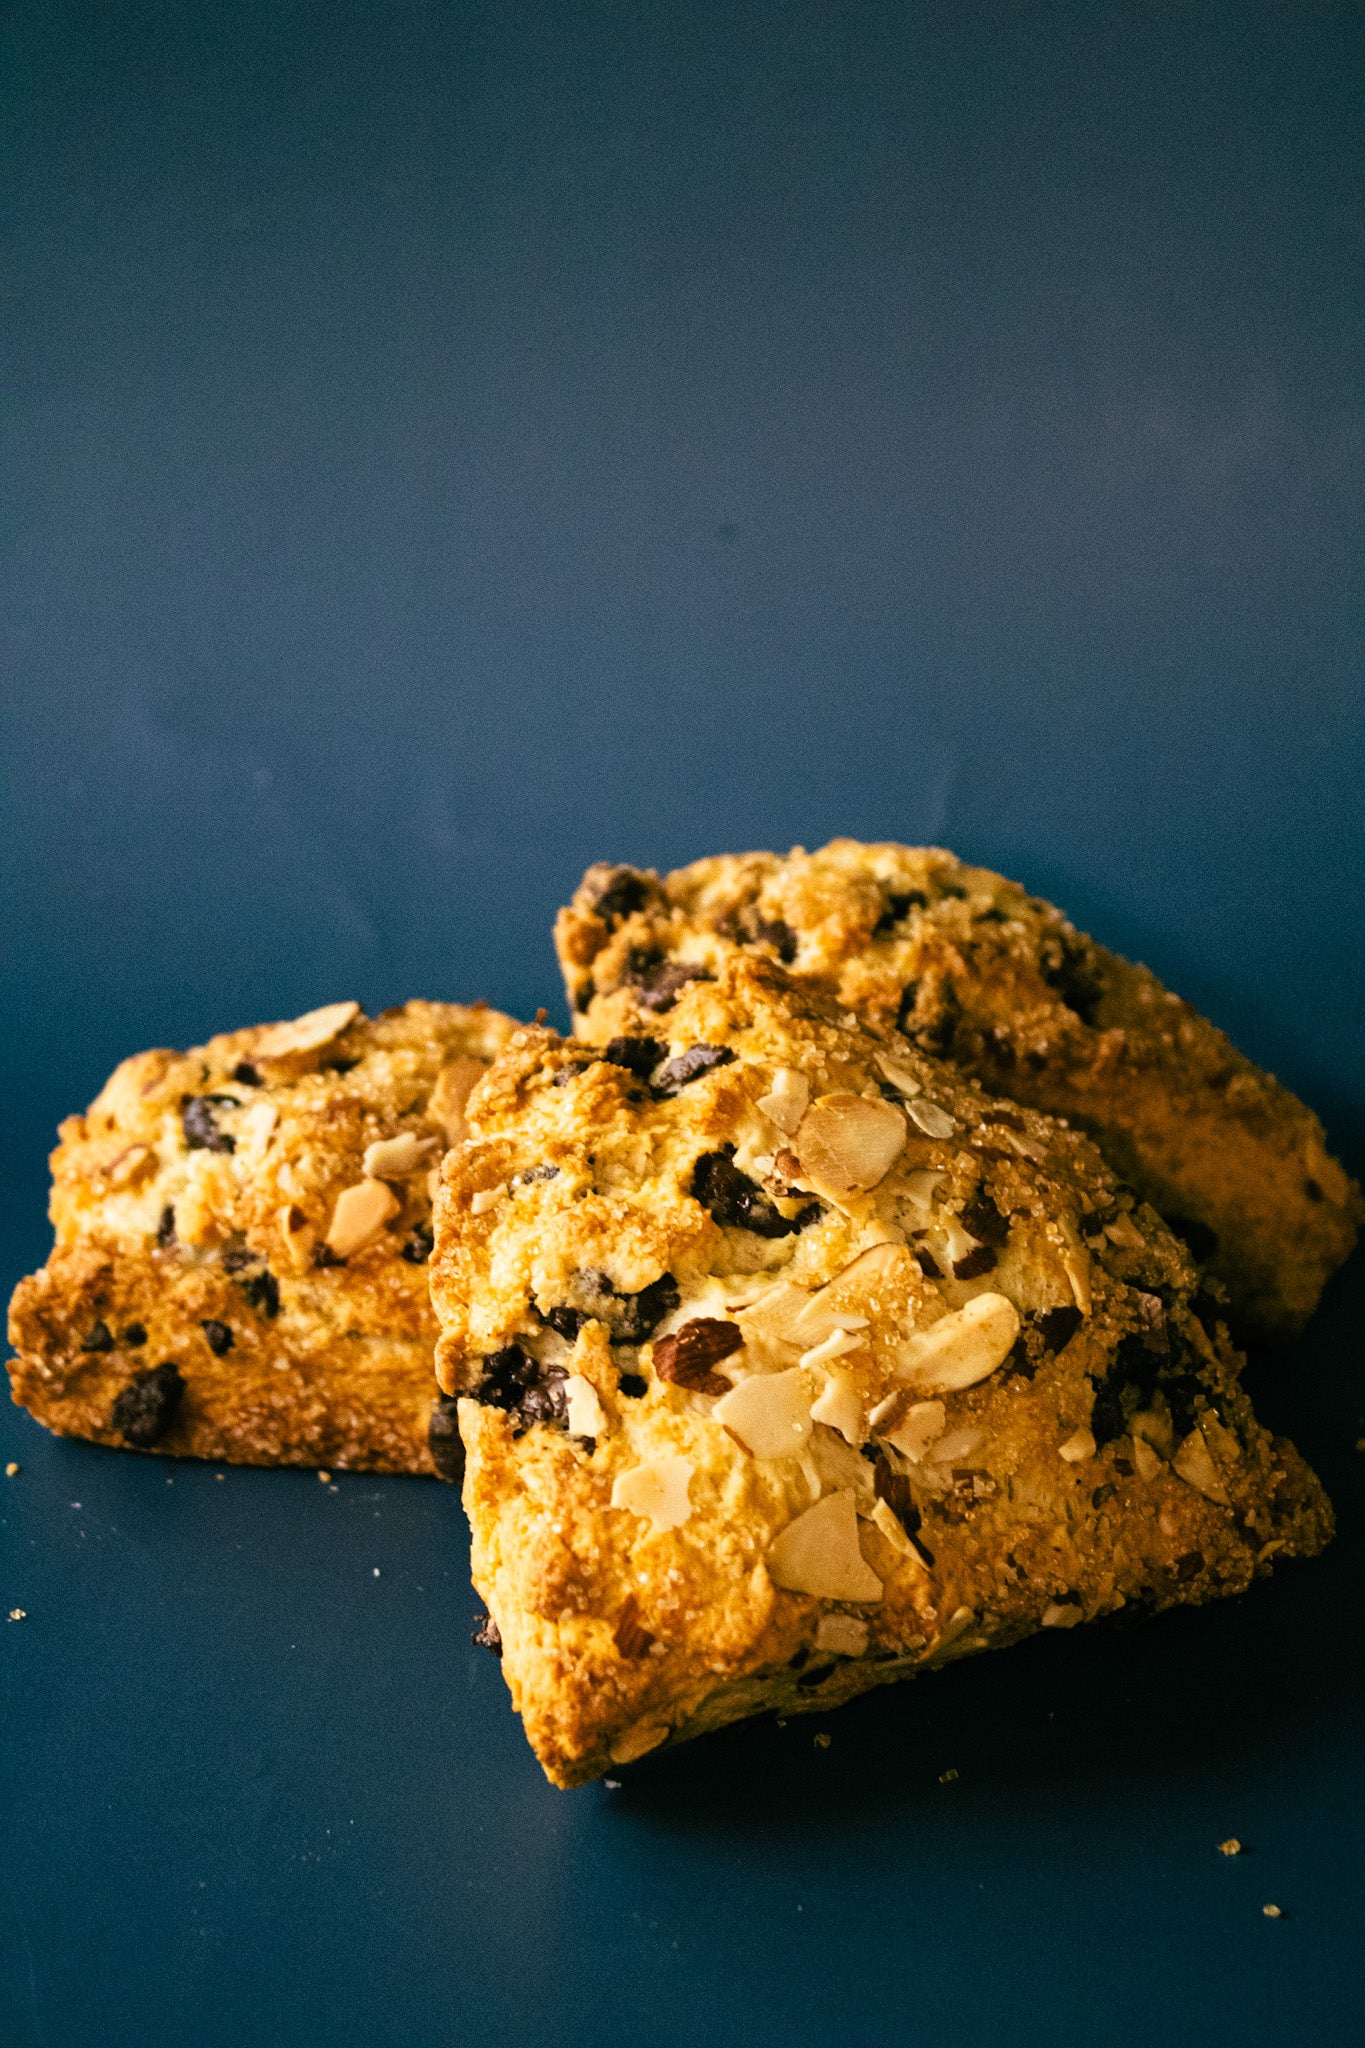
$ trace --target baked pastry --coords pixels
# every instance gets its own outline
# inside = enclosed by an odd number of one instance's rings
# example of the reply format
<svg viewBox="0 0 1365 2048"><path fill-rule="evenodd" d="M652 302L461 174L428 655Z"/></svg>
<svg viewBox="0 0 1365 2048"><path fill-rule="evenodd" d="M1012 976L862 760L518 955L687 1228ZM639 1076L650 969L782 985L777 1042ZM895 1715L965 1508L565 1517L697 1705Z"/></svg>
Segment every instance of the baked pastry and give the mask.
<svg viewBox="0 0 1365 2048"><path fill-rule="evenodd" d="M443 1147L463 1135L463 1100L514 1024L492 1009L415 1001L369 1021L354 1002L336 1003L289 1023L229 1032L190 1052L150 1051L123 1062L86 1114L66 1120L52 1162L55 1247L44 1269L19 1283L9 1313L13 1397L52 1430L113 1445L255 1464L302 1464L428 1473L459 1452L449 1405L437 1403L432 1364L435 1327L426 1286L433 1172Z"/></svg>
<svg viewBox="0 0 1365 2048"><path fill-rule="evenodd" d="M965 865L948 852L843 839L810 854L722 856L699 861L665 877L625 867L593 867L557 924L557 944L578 1032L601 1044L642 1014L663 1016L691 976L710 975L741 950L772 957L878 1026L900 1025L921 1049L953 1061L989 1089L1077 1123L1094 1137L1111 1165L1154 1205L1228 1289L1237 1325L1262 1338L1286 1339L1307 1321L1329 1276L1350 1253L1363 1212L1359 1191L1327 1149L1318 1117L1145 968L1129 963L1074 928L1059 910L989 870Z"/></svg>
<svg viewBox="0 0 1365 2048"><path fill-rule="evenodd" d="M533 1749L554 1783L572 1786L656 1748L764 1709L825 1709L865 1689L984 1648L1121 1609L1153 1610L1241 1590L1277 1556L1313 1554L1330 1538L1331 1506L1294 1446L1266 1435L1238 1384L1239 1358L1186 1250L1077 1132L989 1095L894 1031L865 1027L764 961L738 956L686 986L653 1027L595 1048L536 1027L517 1031L469 1100L470 1141L444 1157L430 1270L442 1388L458 1399L475 1580Z"/></svg>

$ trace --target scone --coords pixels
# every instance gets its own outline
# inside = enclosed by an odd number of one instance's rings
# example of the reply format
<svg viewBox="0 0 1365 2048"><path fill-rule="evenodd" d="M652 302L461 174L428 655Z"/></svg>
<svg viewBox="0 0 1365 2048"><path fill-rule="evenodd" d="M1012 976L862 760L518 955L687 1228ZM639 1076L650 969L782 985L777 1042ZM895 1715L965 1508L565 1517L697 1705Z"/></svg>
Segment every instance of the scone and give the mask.
<svg viewBox="0 0 1365 2048"><path fill-rule="evenodd" d="M1186 1250L1077 1132L988 1095L897 1033L863 1027L765 962L736 957L685 988L654 1029L593 1048L542 1029L519 1030L469 1100L470 1140L443 1160L430 1284L439 1321L438 1378L458 1399L475 1574L534 1753L554 1783L573 1786L657 1747L764 1709L820 1709L945 1660L1121 1609L1153 1610L1241 1590L1278 1555L1311 1555L1329 1539L1332 1510L1295 1448L1261 1430L1238 1383L1238 1358Z"/></svg>
<svg viewBox="0 0 1365 2048"><path fill-rule="evenodd" d="M580 1035L602 1044L642 1014L664 1016L690 977L713 975L739 951L772 957L876 1025L899 1025L922 1050L950 1059L990 1089L1079 1124L1094 1137L1111 1165L1157 1208L1228 1289L1236 1323L1254 1335L1283 1340L1307 1321L1331 1272L1351 1253L1362 1211L1359 1191L1327 1150L1319 1118L1143 967L1131 964L1076 930L1060 911L1000 876L939 850L838 840L812 854L725 856L703 860L667 876L607 865L592 868L556 927L560 958Z"/></svg>
<svg viewBox="0 0 1365 2048"><path fill-rule="evenodd" d="M493 1009L415 1001L369 1021L354 1002L337 1003L286 1024L236 1030L187 1053L149 1051L122 1063L86 1114L65 1121L52 1162L55 1247L44 1269L19 1283L9 1314L13 1397L52 1430L113 1445L254 1464L304 1464L452 1475L459 1441L433 1381L434 1324L427 1285L433 1171L446 1144L463 1137L463 1101L515 1025Z"/></svg>

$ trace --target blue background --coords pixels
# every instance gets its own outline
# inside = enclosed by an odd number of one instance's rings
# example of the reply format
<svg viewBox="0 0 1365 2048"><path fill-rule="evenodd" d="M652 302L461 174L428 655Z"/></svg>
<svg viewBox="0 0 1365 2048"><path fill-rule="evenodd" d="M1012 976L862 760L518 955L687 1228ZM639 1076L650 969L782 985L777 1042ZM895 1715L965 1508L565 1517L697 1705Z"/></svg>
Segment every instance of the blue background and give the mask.
<svg viewBox="0 0 1365 2048"><path fill-rule="evenodd" d="M937 841L1018 876L1188 993L1318 1107L1357 1172L1365 1149L1362 803L1362 15L1341 5L935 4L134 4L28 0L7 10L4 172L11 308L4 404L3 1284L46 1255L44 1157L55 1127L126 1053L355 994L371 1008L418 993L561 1011L548 935L553 913L593 857L656 863L845 833ZM7 1410L0 1450L25 1468L0 1491L5 1666L0 2039L23 2048L801 2043L1345 2043L1361 2039L1365 1492L1358 1261L1286 1366L1253 1366L1257 1398L1319 1463L1343 1519L1331 1557L1209 1613L1037 1642L833 1716L731 1732L571 1796L542 1784L488 1657L468 1647L467 1545L455 1496L435 1484L177 1467L58 1442Z"/></svg>

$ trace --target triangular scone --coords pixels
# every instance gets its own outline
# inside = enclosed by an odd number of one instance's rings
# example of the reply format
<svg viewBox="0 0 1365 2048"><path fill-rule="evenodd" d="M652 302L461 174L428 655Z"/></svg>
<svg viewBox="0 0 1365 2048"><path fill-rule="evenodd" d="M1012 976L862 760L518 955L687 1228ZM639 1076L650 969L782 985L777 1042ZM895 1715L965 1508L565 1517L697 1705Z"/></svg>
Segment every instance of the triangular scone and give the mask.
<svg viewBox="0 0 1365 2048"><path fill-rule="evenodd" d="M1240 1590L1277 1555L1315 1553L1331 1534L1330 1504L1296 1450L1261 1430L1237 1381L1237 1361L1184 1249L1074 1131L989 1097L892 1031L877 1037L762 962L736 960L686 989L655 1030L595 1049L537 1028L519 1031L470 1099L471 1141L446 1156L436 1207L431 1289L441 1327L437 1376L459 1399L475 1582L501 1635L506 1676L536 1754L555 1783L572 1786L653 1748L764 1709L826 1708L868 1687L969 1652L1128 1606L1154 1609Z"/></svg>
<svg viewBox="0 0 1365 2048"><path fill-rule="evenodd" d="M1308 1320L1327 1278L1350 1253L1362 1213L1359 1191L1328 1152L1317 1116L1144 968L1130 964L1074 929L1061 912L1008 880L939 850L837 840L816 852L710 857L666 876L604 865L591 870L556 926L560 957L579 1034L602 1044L641 1013L664 1016L689 976L711 974L739 952L769 956L876 1025L901 1025L924 1051L949 1058L988 1088L1079 1123L1093 1135L1111 1165L1155 1205L1228 1288L1237 1318L1253 1331L1283 1338Z"/></svg>
<svg viewBox="0 0 1365 2048"><path fill-rule="evenodd" d="M434 1323L427 1290L432 1178L442 1149L463 1135L463 1100L514 1024L493 1009L415 1001L369 1021L354 1002L334 1004L287 1024L236 1030L185 1054L150 1051L122 1063L86 1114L66 1120L52 1162L55 1247L44 1269L19 1283L9 1311L13 1397L51 1429L113 1445L254 1464L304 1464L411 1472L454 1471L453 1417L433 1383Z"/></svg>

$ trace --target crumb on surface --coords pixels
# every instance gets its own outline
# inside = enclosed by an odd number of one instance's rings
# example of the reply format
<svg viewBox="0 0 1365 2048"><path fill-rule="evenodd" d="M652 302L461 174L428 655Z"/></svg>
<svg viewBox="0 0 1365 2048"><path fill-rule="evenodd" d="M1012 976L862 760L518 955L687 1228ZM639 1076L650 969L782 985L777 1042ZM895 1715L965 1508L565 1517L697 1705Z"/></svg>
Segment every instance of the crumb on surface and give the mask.
<svg viewBox="0 0 1365 2048"><path fill-rule="evenodd" d="M1233 1857L1242 1853L1242 1843L1237 1837L1229 1837L1218 1845L1219 1853L1226 1857Z"/></svg>
<svg viewBox="0 0 1365 2048"><path fill-rule="evenodd" d="M814 1746L819 1749L827 1749L831 1746L832 1738L830 1734L822 1731L814 1736Z"/></svg>
<svg viewBox="0 0 1365 2048"><path fill-rule="evenodd" d="M317 1475L320 1483L329 1484L331 1480L331 1473L327 1470L320 1470Z"/></svg>
<svg viewBox="0 0 1365 2048"><path fill-rule="evenodd" d="M950 1767L939 1774L938 1779L939 1784L945 1784L958 1781L959 1773L957 1769Z"/></svg>
<svg viewBox="0 0 1365 2048"><path fill-rule="evenodd" d="M21 1621L27 1617L27 1611L18 1607L9 1610L8 1619L12 1622Z"/></svg>
<svg viewBox="0 0 1365 2048"><path fill-rule="evenodd" d="M20 1465L15 1461L10 1461L6 1464L5 1471L7 1477L12 1478L16 1476L20 1473L21 1469Z"/></svg>
<svg viewBox="0 0 1365 2048"><path fill-rule="evenodd" d="M1283 1917L1282 1909L1277 1904L1268 1903L1262 1906L1263 1916L1272 1919L1278 1919Z"/></svg>

